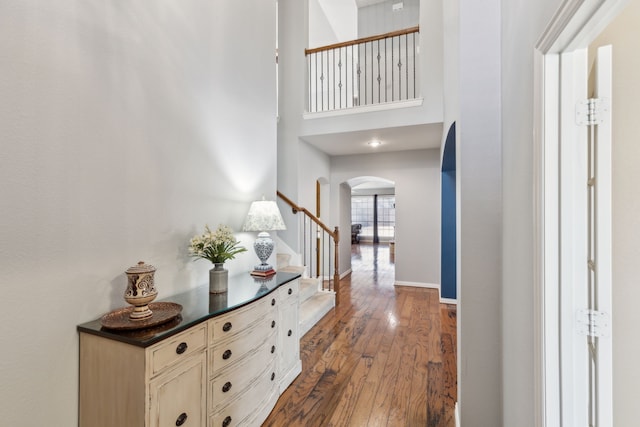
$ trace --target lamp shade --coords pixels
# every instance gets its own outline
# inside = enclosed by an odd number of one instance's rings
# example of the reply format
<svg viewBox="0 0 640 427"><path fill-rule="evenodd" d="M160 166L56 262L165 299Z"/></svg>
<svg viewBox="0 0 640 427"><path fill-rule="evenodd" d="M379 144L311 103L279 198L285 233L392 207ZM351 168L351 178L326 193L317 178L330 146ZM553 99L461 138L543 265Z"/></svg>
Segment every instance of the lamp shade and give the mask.
<svg viewBox="0 0 640 427"><path fill-rule="evenodd" d="M243 231L264 231L285 230L286 227L276 202L274 201L261 200L252 202L244 224Z"/></svg>

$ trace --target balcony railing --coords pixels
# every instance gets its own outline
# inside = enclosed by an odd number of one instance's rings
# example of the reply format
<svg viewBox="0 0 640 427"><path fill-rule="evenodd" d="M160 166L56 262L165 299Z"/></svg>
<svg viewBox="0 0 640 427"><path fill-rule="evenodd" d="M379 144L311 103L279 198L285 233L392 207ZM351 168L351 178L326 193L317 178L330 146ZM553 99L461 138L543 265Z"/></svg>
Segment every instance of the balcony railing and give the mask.
<svg viewBox="0 0 640 427"><path fill-rule="evenodd" d="M417 77L417 57L419 50L419 26L408 29L312 49L306 49L308 76L308 112L317 112L337 110L369 105L415 99L419 93Z"/></svg>

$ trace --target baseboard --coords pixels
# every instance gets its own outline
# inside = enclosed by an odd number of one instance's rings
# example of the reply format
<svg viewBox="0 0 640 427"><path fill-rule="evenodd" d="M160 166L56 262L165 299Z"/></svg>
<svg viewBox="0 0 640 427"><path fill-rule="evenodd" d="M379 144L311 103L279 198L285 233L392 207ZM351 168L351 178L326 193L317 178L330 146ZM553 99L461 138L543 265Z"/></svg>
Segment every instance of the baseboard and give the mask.
<svg viewBox="0 0 640 427"><path fill-rule="evenodd" d="M288 372L284 373L280 379L279 390L279 394L282 394L302 371L302 364L300 359L298 359L295 365Z"/></svg>
<svg viewBox="0 0 640 427"><path fill-rule="evenodd" d="M396 281L393 286L405 286L412 287L427 288L440 290L440 286L439 284L435 284L419 282L412 282Z"/></svg>
<svg viewBox="0 0 640 427"><path fill-rule="evenodd" d="M439 284L426 283L420 282L412 282L396 281L393 286L400 286L415 287L433 289L437 289L440 296L441 290ZM441 296L439 302L443 304L452 304L457 305L457 299L443 298Z"/></svg>
<svg viewBox="0 0 640 427"><path fill-rule="evenodd" d="M348 275L352 273L352 271L353 270L349 269L339 275L339 279L341 280ZM328 281L333 280L333 276L323 276L318 278L321 279L325 281Z"/></svg>

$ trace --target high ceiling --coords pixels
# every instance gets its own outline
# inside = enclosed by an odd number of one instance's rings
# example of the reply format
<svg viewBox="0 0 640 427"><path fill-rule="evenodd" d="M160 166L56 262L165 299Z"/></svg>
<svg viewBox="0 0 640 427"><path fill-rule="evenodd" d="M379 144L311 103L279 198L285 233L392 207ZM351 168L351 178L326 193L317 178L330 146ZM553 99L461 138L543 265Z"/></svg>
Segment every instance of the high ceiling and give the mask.
<svg viewBox="0 0 640 427"><path fill-rule="evenodd" d="M339 156L357 154L439 148L441 144L443 129L442 123L429 124L377 129L301 137L305 141L331 156ZM367 144L375 139L381 142L380 146L374 148Z"/></svg>

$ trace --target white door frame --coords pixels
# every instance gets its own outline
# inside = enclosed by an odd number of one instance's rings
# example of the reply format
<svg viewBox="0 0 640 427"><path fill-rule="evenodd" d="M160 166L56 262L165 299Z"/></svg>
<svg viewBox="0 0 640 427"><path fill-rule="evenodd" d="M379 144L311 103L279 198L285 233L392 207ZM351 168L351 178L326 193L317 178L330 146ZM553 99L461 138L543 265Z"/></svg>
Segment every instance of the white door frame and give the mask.
<svg viewBox="0 0 640 427"><path fill-rule="evenodd" d="M560 231L559 203L560 189L559 158L561 132L567 132L560 126L561 108L561 94L568 89L562 86L562 69L573 64L565 62L567 55L563 55L563 63L560 67L561 55L586 48L623 8L629 0L564 0L536 45L534 53L534 148L533 156L534 166L534 294L535 334L535 368L536 426L562 426L562 415L560 380L560 300L558 292L560 281Z"/></svg>

